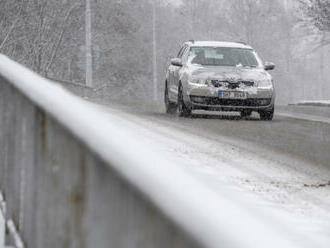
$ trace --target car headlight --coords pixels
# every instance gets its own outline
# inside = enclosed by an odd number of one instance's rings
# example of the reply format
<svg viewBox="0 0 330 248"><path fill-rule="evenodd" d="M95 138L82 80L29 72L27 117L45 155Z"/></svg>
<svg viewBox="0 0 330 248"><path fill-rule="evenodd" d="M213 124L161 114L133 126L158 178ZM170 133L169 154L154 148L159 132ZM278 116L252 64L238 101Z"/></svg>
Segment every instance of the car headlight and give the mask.
<svg viewBox="0 0 330 248"><path fill-rule="evenodd" d="M189 79L189 84L193 86L199 86L197 87L204 86L208 86L208 80L204 79L191 79L190 81Z"/></svg>
<svg viewBox="0 0 330 248"><path fill-rule="evenodd" d="M273 88L273 84L272 80L261 80L257 82L257 84L258 88L265 89L269 89Z"/></svg>

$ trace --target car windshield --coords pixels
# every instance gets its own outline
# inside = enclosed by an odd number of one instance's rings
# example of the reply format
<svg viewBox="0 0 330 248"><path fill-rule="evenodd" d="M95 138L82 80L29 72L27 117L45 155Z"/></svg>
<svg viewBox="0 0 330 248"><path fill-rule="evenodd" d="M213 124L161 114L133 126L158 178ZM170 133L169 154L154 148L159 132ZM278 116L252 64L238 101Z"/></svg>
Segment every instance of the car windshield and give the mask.
<svg viewBox="0 0 330 248"><path fill-rule="evenodd" d="M222 47L191 47L190 53L189 57L192 64L198 64L206 66L232 66L253 67L258 67L260 64L256 56L255 52L251 49L240 48Z"/></svg>

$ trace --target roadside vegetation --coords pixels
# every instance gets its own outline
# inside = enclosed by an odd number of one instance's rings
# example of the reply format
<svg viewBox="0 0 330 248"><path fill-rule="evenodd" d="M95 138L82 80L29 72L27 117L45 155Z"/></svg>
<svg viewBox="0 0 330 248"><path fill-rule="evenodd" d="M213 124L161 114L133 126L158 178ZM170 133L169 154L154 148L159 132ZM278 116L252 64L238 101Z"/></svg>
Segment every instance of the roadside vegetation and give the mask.
<svg viewBox="0 0 330 248"><path fill-rule="evenodd" d="M93 66L95 86L106 85L107 93L115 99L152 99L153 89L152 81L153 73L153 42L157 42L157 72L159 99L162 95L165 69L170 57L175 56L182 42L190 39L203 40L219 40L242 41L249 43L258 51L264 60L271 61L277 65L277 70L273 73L278 91L278 103L286 103L303 99L330 99L330 63L328 59L330 39L330 2L325 0L298 0L294 1L276 0L182 0L175 4L171 1L163 0L154 1L144 0L98 0L91 1L92 13ZM66 0L20 0L20 1L0 1L0 51L37 72L51 78L79 83L85 83L85 0L70 1ZM153 3L156 9L156 26L152 26L152 15ZM153 28L156 32L156 36L153 40Z"/></svg>

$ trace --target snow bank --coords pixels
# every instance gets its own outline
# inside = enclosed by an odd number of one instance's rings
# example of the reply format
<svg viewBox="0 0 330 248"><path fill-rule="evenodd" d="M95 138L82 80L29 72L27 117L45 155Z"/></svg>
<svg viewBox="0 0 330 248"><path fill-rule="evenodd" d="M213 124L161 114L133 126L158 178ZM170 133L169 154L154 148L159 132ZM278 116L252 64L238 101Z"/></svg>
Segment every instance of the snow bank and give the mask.
<svg viewBox="0 0 330 248"><path fill-rule="evenodd" d="M296 105L313 106L319 106L330 107L330 100L303 100L298 102L294 104L291 105Z"/></svg>

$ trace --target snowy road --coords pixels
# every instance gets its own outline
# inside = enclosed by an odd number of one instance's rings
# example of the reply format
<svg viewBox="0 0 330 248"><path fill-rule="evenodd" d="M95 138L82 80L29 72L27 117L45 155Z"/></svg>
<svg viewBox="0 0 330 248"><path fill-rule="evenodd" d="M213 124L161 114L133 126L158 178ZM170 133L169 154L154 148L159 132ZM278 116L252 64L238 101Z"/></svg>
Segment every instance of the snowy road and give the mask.
<svg viewBox="0 0 330 248"><path fill-rule="evenodd" d="M168 160L178 162L215 190L221 187L228 187L251 199L257 205L271 210L282 216L298 231L304 233L306 237L320 242L320 247L327 247L330 242L330 125L327 121L330 117L330 109L307 107L294 109L298 107L281 107L273 122L263 122L254 117L244 120L234 116L209 115L199 113L188 119L163 114L161 110L141 110L121 107L118 109L95 105L107 114L116 116L119 125L125 125L133 132L139 133L142 142L149 144L151 151L159 151L166 154ZM313 121L304 119L308 117L314 117Z"/></svg>

